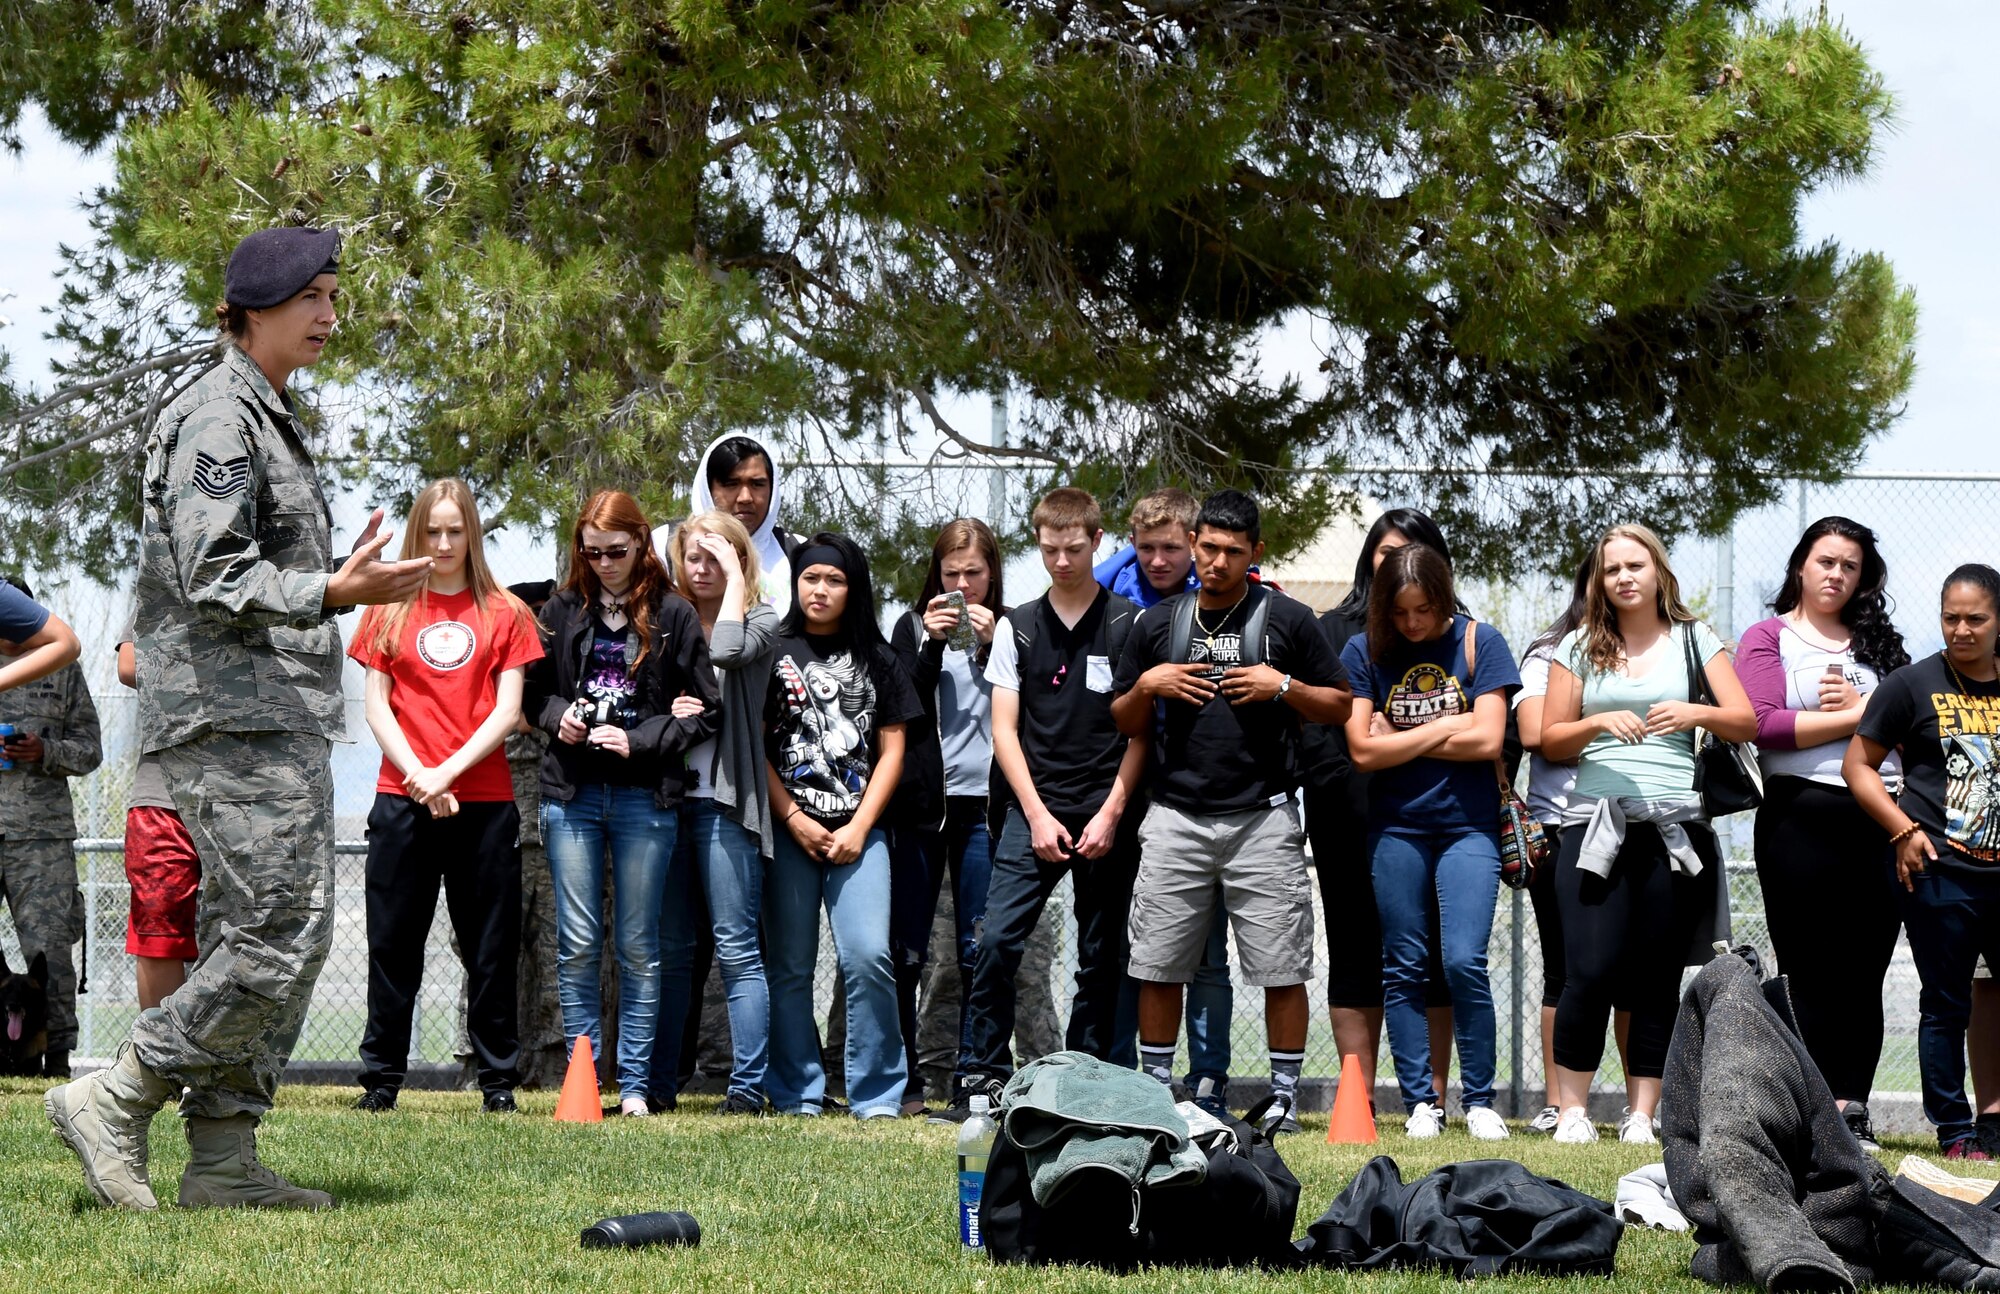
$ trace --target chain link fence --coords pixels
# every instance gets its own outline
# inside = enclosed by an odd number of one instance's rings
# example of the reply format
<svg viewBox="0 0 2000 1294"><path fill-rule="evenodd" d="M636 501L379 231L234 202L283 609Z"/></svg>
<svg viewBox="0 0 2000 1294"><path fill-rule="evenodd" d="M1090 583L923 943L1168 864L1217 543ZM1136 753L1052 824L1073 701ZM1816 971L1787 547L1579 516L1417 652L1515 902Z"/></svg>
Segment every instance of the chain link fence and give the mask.
<svg viewBox="0 0 2000 1294"><path fill-rule="evenodd" d="M1938 649L1934 595L1947 571L1963 561L2000 559L2000 477L1861 473L1835 484L1791 483L1782 503L1742 517L1727 535L1684 541L1674 549L1674 565L1690 602L1729 640L1764 614L1800 530L1816 517L1837 512L1876 528L1890 571L1898 621L1915 656ZM101 769L76 783L79 870L89 919L85 945L77 954L89 988L79 999L79 1058L108 1058L125 1035L137 1010L132 961L123 951L126 898L122 853L124 803L135 757L135 697L115 680L113 646L129 606L129 593L54 574L35 583L45 602L76 627L86 646L82 664L102 719L105 759ZM363 721L360 671L350 663L347 680L350 745L336 747L334 761L339 849L334 943L295 1057L323 1074L354 1065L366 1007L367 962L361 880L362 833L379 757ZM1516 1110L1538 1108L1544 1083L1539 1020L1541 966L1532 914L1521 895L1502 892L1489 957L1499 1022L1500 1088ZM445 1065L453 1062L461 978L441 906L418 1010L412 1062ZM1898 950L1885 985L1887 1038L1876 1081L1878 1099L1917 1092L1917 978L1905 943ZM1497 584L1474 577L1463 582L1464 598L1519 650L1554 615L1567 589L1554 583ZM920 478L940 519L959 513L993 517L1027 505L1002 471L982 467L957 472L911 463L899 469L905 479ZM1762 901L1750 854L1750 822L1745 818L1721 822L1737 940L1770 952ZM542 579L555 568L549 537L500 534L488 546L497 575L506 580ZM1232 1036L1235 1073L1256 1077L1265 1071L1261 992L1237 992ZM1306 1072L1324 1077L1339 1070L1330 1034L1316 1006ZM1066 1007L1074 956L1073 926L1065 920L1060 936L1056 995ZM1012 602L1045 586L1031 557L1008 567ZM352 534L366 512L361 500L349 498L335 506L341 534ZM832 976L830 938L822 938L820 1006L828 1006ZM1341 932L1321 929L1313 1001L1324 1002L1325 941ZM17 968L21 963L11 921L0 925L0 946ZM1610 1091L1623 1085L1612 1048L1599 1084Z"/></svg>

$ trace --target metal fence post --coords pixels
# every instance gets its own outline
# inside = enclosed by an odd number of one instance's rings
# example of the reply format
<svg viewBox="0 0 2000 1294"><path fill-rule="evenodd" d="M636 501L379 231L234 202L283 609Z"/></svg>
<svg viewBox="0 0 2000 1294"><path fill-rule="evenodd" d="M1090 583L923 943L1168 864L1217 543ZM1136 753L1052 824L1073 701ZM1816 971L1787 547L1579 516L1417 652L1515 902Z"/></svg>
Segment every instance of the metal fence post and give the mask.
<svg viewBox="0 0 2000 1294"><path fill-rule="evenodd" d="M1510 893L1510 1018L1512 1022L1510 1044L1512 1111L1514 1117L1521 1117L1525 1111L1523 1020L1525 964L1525 950L1523 928L1524 892L1514 888Z"/></svg>

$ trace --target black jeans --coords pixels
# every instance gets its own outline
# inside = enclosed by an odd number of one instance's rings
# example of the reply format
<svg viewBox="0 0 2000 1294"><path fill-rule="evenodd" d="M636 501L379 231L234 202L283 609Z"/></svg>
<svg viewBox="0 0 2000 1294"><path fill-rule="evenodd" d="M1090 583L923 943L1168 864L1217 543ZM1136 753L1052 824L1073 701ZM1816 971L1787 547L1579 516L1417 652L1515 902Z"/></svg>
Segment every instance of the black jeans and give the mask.
<svg viewBox="0 0 2000 1294"><path fill-rule="evenodd" d="M1119 996L1129 958L1127 924L1138 863L1137 829L1143 806L1132 805L1123 816L1112 850L1095 861L1073 857L1052 864L1034 855L1029 827L1018 807L1009 807L995 852L985 917L967 1005L971 1042L959 1068L967 1075L1005 1079L1012 1071L1009 1042L1014 1032L1017 978L1024 946L1051 894L1065 873L1072 875L1077 932L1078 971L1065 1045L1104 1060L1113 1047ZM1081 834L1088 818L1062 821L1073 837Z"/></svg>
<svg viewBox="0 0 2000 1294"><path fill-rule="evenodd" d="M1715 882L1705 870L1721 866L1713 830L1701 822L1684 823L1684 828L1705 869L1699 878L1674 872L1658 825L1631 821L1608 878L1585 872L1577 865L1586 831L1581 827L1564 832L1554 880L1564 941L1565 981L1557 1007L1554 1036L1555 1063L1567 1069L1594 1072L1602 1058L1607 1026L1615 1004L1629 1006L1632 1016L1628 1042L1628 1077L1661 1078L1678 1006L1681 975L1704 904L1713 903Z"/></svg>
<svg viewBox="0 0 2000 1294"><path fill-rule="evenodd" d="M1901 923L1899 896L1887 833L1864 812L1850 791L1796 776L1770 778L1755 823L1756 864L1778 970L1786 975L1803 1042L1837 1100L1866 1101L1881 1053L1884 1029L1882 989Z"/></svg>
<svg viewBox="0 0 2000 1294"><path fill-rule="evenodd" d="M379 792L368 819L365 894L369 963L367 1020L360 1048L363 1088L399 1089L406 1076L415 1002L421 983L427 942L441 886L466 975L468 1033L484 1091L510 1090L518 1084L519 1040L516 989L521 903L518 809L513 801L466 802L453 817L438 819L408 797Z"/></svg>
<svg viewBox="0 0 2000 1294"><path fill-rule="evenodd" d="M922 1100L924 1093L917 1040L919 988L928 957L931 928L936 917L941 886L948 874L953 887L959 957L959 1047L962 1055L970 1041L968 1001L978 949L978 931L984 921L993 843L986 822L987 802L984 796L948 796L946 817L941 831L899 824L889 830L892 867L891 944L896 973L899 1021L906 1047L908 1072L907 1100Z"/></svg>

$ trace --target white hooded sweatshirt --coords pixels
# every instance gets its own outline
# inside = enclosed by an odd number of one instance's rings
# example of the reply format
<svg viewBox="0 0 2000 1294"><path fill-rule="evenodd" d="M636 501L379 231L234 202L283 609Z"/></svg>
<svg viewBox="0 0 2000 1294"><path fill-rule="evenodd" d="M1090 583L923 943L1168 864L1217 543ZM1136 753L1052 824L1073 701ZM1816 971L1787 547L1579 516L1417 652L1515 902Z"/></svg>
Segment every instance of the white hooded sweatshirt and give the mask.
<svg viewBox="0 0 2000 1294"><path fill-rule="evenodd" d="M789 609L792 599L792 574L783 545L776 533L781 507L782 473L775 454L770 453L767 446L766 455L771 464L772 484L770 504L763 522L751 536L751 544L758 557L760 574L757 597L783 617ZM693 487L693 507L696 514L716 509L716 505L709 483L708 462L717 445L742 434L733 432L712 441L697 464Z"/></svg>

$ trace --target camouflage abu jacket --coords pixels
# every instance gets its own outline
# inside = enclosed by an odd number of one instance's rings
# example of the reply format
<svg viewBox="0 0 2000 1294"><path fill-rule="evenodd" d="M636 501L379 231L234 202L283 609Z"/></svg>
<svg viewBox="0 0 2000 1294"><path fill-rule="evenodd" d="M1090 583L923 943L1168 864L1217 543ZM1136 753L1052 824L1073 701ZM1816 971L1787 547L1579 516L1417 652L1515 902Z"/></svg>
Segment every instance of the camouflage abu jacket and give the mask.
<svg viewBox="0 0 2000 1294"><path fill-rule="evenodd" d="M0 695L0 722L12 723L18 731L36 734L43 740L43 757L31 763L16 761L13 771L0 772L0 839L74 839L78 833L68 779L87 775L99 766L102 756L99 718L80 666L72 664L44 677Z"/></svg>
<svg viewBox="0 0 2000 1294"><path fill-rule="evenodd" d="M341 638L332 611L321 608L333 562L330 515L288 396L276 393L253 360L231 344L221 360L163 410L148 440L143 494L141 566L137 586L140 739L148 753L189 741L210 732L303 732L345 741Z"/></svg>

